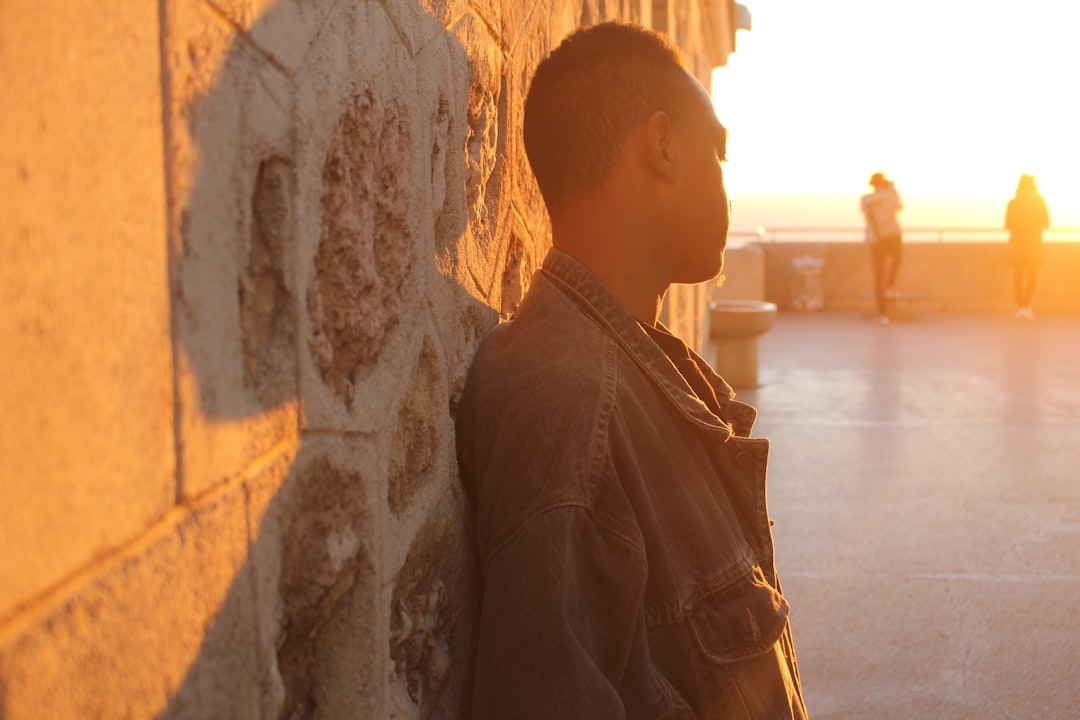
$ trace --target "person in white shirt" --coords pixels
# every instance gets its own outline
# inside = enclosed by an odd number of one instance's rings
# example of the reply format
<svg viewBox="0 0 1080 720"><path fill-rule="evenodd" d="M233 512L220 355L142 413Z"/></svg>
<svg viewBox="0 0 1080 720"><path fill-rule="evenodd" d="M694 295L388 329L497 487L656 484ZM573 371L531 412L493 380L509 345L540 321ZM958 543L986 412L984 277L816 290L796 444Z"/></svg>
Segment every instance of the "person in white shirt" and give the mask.
<svg viewBox="0 0 1080 720"><path fill-rule="evenodd" d="M904 206L893 182L881 172L873 174L868 182L875 190L861 197L861 209L866 219L866 241L871 247L877 310L876 323L885 324L889 323L888 300L895 295L895 284L902 257L902 230L896 215Z"/></svg>

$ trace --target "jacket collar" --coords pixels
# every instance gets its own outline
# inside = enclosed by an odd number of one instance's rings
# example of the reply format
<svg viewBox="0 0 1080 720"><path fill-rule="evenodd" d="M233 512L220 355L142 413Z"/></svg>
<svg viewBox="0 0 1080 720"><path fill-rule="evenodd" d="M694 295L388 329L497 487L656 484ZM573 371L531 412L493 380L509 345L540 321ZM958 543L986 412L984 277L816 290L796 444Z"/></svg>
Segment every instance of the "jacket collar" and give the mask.
<svg viewBox="0 0 1080 720"><path fill-rule="evenodd" d="M691 353L714 388L722 407L732 415L725 419L717 418L697 396L660 347L651 339L627 310L586 267L564 252L552 247L544 259L540 272L604 330L615 339L688 420L724 435L725 440L736 434L748 434L757 412L751 406L733 400L734 390L691 349ZM659 329L669 332L661 323Z"/></svg>

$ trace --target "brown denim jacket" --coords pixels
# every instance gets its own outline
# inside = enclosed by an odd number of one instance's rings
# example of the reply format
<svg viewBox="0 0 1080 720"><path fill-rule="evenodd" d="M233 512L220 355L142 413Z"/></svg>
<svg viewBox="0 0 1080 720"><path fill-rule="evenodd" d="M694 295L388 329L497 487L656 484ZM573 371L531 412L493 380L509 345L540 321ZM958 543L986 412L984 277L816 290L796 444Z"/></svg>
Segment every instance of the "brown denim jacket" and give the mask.
<svg viewBox="0 0 1080 720"><path fill-rule="evenodd" d="M768 440L748 437L757 411L733 399L732 389L697 358L719 399L720 417L706 407L666 355L588 270L559 250L551 250L515 318L486 337L470 369L458 415L458 459L476 514L476 539L483 579L472 716L486 720L647 718L752 719L806 718L784 599L776 577L765 491Z"/></svg>

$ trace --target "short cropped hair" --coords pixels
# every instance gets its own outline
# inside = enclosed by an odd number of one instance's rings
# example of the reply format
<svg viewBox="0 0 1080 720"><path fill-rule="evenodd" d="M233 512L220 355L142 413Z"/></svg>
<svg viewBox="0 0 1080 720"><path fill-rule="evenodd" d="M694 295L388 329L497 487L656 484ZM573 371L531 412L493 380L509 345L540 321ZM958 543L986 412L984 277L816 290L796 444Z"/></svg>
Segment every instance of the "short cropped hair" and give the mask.
<svg viewBox="0 0 1080 720"><path fill-rule="evenodd" d="M523 133L526 152L550 215L556 216L564 200L599 189L609 178L630 131L656 111L666 111L673 119L689 98L684 59L667 37L641 26L618 22L607 22L578 30L566 38L536 69L525 103Z"/></svg>

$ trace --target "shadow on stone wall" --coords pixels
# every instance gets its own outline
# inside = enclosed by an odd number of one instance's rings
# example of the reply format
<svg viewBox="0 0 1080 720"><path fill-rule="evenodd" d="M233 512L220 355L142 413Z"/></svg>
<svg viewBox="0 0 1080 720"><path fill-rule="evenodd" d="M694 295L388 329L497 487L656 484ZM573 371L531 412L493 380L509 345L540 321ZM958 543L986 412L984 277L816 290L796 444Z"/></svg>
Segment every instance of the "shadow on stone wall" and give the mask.
<svg viewBox="0 0 1080 720"><path fill-rule="evenodd" d="M184 679L172 692L164 717L340 718L344 717L453 718L467 715L477 599L468 504L457 484L452 416L468 362L482 334L515 306L536 263L527 231L513 227L502 159L508 156L507 79L497 41L468 13L450 33L444 30L453 7L430 11L413 1L354 4L280 2L256 20L242 4L225 11L200 3L165 3L166 134L170 161L170 222L181 502L204 507L227 488L243 492L248 549ZM213 547L217 538L194 510L188 541Z"/></svg>

